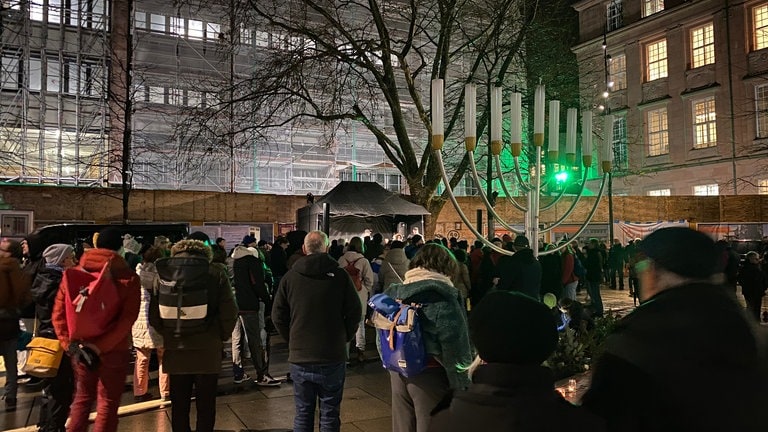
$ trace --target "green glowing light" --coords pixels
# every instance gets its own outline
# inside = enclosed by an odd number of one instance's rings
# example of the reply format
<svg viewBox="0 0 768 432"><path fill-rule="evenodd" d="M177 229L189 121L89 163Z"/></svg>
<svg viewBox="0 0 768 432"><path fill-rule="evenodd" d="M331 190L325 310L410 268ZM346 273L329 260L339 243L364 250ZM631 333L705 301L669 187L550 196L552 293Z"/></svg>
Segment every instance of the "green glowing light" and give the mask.
<svg viewBox="0 0 768 432"><path fill-rule="evenodd" d="M568 178L568 173L564 171L560 172L555 175L556 180L560 183L565 182Z"/></svg>

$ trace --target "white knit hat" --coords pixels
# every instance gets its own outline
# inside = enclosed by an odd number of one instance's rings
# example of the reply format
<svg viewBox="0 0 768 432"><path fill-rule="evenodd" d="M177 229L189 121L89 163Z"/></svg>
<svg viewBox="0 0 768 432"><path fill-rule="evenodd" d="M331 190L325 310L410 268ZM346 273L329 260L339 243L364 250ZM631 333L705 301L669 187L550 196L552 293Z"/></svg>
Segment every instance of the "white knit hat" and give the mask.
<svg viewBox="0 0 768 432"><path fill-rule="evenodd" d="M74 249L71 245L65 244L53 244L45 249L43 253L43 257L45 258L47 264L53 264L58 265L62 264L64 260L68 257L72 255Z"/></svg>

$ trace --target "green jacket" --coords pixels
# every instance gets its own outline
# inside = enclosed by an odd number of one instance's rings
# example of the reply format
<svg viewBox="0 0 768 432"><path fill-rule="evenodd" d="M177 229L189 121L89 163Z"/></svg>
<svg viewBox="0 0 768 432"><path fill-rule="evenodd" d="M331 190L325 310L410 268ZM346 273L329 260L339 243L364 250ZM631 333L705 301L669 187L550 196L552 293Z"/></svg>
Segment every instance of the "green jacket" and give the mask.
<svg viewBox="0 0 768 432"><path fill-rule="evenodd" d="M472 356L469 339L467 322L460 301L460 295L455 287L436 280L421 280L406 284L392 284L384 293L395 299L401 299L407 303L421 303L423 307L420 316L420 320L427 353L435 357L445 367L451 389L465 389L471 384L466 369L472 361Z"/></svg>

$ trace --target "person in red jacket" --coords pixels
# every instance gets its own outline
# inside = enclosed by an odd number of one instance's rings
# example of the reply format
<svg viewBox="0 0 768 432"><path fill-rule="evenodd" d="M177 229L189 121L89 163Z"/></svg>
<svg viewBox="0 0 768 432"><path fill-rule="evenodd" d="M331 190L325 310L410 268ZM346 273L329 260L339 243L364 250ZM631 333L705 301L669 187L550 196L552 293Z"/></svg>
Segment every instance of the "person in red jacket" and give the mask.
<svg viewBox="0 0 768 432"><path fill-rule="evenodd" d="M109 261L112 276L119 293L121 309L113 324L101 335L90 340L72 341L67 324L65 305L66 298L63 290L59 290L55 301L52 319L57 337L71 358L76 383L67 432L85 432L89 424L88 417L95 399L97 415L93 428L93 432L113 432L117 430L118 420L117 413L125 383L125 378L131 358L131 330L140 310L140 279L117 252L122 247L122 238L118 228L108 227L99 232L94 249L87 250L80 259L80 265L85 271L98 272ZM90 356L96 356L98 360L90 361Z"/></svg>

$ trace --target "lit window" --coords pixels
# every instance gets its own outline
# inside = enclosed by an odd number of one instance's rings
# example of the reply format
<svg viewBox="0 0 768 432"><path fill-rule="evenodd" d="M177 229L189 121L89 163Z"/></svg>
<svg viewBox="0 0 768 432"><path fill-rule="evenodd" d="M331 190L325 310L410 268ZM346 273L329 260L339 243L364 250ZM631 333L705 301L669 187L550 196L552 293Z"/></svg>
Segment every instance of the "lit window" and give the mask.
<svg viewBox="0 0 768 432"><path fill-rule="evenodd" d="M178 35L176 36L184 37L186 33L185 32L185 19L180 17L170 17L170 30L171 34Z"/></svg>
<svg viewBox="0 0 768 432"><path fill-rule="evenodd" d="M202 40L203 38L203 23L204 22L190 19L188 22L188 35L189 39Z"/></svg>
<svg viewBox="0 0 768 432"><path fill-rule="evenodd" d="M0 88L7 89L14 89L18 88L19 68L19 60L16 58L3 56L0 60Z"/></svg>
<svg viewBox="0 0 768 432"><path fill-rule="evenodd" d="M135 13L134 23L134 27L140 29L146 29L147 25L147 13L142 11L137 10Z"/></svg>
<svg viewBox="0 0 768 432"><path fill-rule="evenodd" d="M647 195L650 196L671 196L670 189L658 189L656 190L651 190L647 191Z"/></svg>
<svg viewBox="0 0 768 432"><path fill-rule="evenodd" d="M693 101L692 106L694 148L705 148L717 145L716 126L715 100L714 95L706 98Z"/></svg>
<svg viewBox="0 0 768 432"><path fill-rule="evenodd" d="M61 68L59 62L55 60L49 58L47 61L47 79L46 83L48 92L53 92L57 93L60 92L61 82Z"/></svg>
<svg viewBox="0 0 768 432"><path fill-rule="evenodd" d="M149 103L164 104L165 102L165 88L157 86L149 86Z"/></svg>
<svg viewBox="0 0 768 432"><path fill-rule="evenodd" d="M693 191L694 196L715 196L719 195L719 189L718 184L709 184L705 185L700 185L694 186Z"/></svg>
<svg viewBox="0 0 768 432"><path fill-rule="evenodd" d="M626 130L626 118L622 116L616 116L613 125L613 143L612 145L614 156L613 166L618 170L624 171L628 169L627 131Z"/></svg>
<svg viewBox="0 0 768 432"><path fill-rule="evenodd" d="M244 28L240 28L240 43L244 45L252 45L253 43L253 34L252 30Z"/></svg>
<svg viewBox="0 0 768 432"><path fill-rule="evenodd" d="M42 72L41 59L29 59L29 68L28 72L29 78L29 89L32 91L40 91L41 89Z"/></svg>
<svg viewBox="0 0 768 432"><path fill-rule="evenodd" d="M691 67L695 68L714 63L715 61L714 39L713 24L709 22L709 24L696 28L691 31L691 46L692 52L691 63Z"/></svg>
<svg viewBox="0 0 768 432"><path fill-rule="evenodd" d="M200 105L202 100L201 91L187 90L187 101L186 105L192 107L196 107Z"/></svg>
<svg viewBox="0 0 768 432"><path fill-rule="evenodd" d="M183 105L183 90L176 88L168 88L168 103L172 105Z"/></svg>
<svg viewBox="0 0 768 432"><path fill-rule="evenodd" d="M650 43L646 46L647 69L646 73L647 81L651 81L662 78L667 77L667 54L666 39L663 39L656 42Z"/></svg>
<svg viewBox="0 0 768 432"><path fill-rule="evenodd" d="M61 18L61 0L48 0L48 23L59 23Z"/></svg>
<svg viewBox="0 0 768 432"><path fill-rule="evenodd" d="M43 12L43 0L32 0L29 4L29 9L30 19L36 21L42 21L44 13Z"/></svg>
<svg viewBox="0 0 768 432"><path fill-rule="evenodd" d="M758 180L758 194L763 195L768 195L768 179L762 179Z"/></svg>
<svg viewBox="0 0 768 432"><path fill-rule="evenodd" d="M606 7L607 29L609 31L615 30L623 26L623 14L622 16L623 9L621 0L610 0Z"/></svg>
<svg viewBox="0 0 768 432"><path fill-rule="evenodd" d="M622 90L627 87L626 72L626 58L625 54L618 54L611 57L609 67L609 86L613 90Z"/></svg>
<svg viewBox="0 0 768 432"><path fill-rule="evenodd" d="M754 49L759 50L768 47L768 4L764 4L753 8L753 15L754 39Z"/></svg>
<svg viewBox="0 0 768 432"><path fill-rule="evenodd" d="M662 11L664 10L664 0L643 0L643 17L646 17Z"/></svg>
<svg viewBox="0 0 768 432"><path fill-rule="evenodd" d="M764 138L768 137L768 84L755 86L755 104L756 130L758 138Z"/></svg>
<svg viewBox="0 0 768 432"><path fill-rule="evenodd" d="M166 32L166 17L163 15L151 14L150 29L153 31Z"/></svg>
<svg viewBox="0 0 768 432"><path fill-rule="evenodd" d="M212 23L206 23L206 39L210 40L214 40L217 39L221 31L220 30L221 28L220 24Z"/></svg>
<svg viewBox="0 0 768 432"><path fill-rule="evenodd" d="M269 34L268 32L260 31L257 30L255 33L255 45L261 47L265 47L263 48L269 47Z"/></svg>
<svg viewBox="0 0 768 432"><path fill-rule="evenodd" d="M667 108L660 108L658 109L647 111L647 136L648 152L649 156L656 156L669 153L668 138Z"/></svg>

